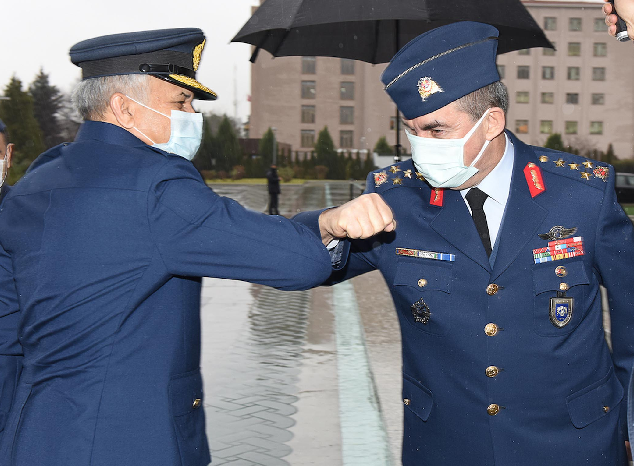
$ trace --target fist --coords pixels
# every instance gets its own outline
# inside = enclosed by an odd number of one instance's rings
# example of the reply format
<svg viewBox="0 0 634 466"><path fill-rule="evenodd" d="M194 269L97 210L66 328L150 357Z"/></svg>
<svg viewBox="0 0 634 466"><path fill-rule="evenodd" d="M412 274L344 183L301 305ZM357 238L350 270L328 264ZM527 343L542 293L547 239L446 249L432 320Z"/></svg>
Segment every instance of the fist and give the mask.
<svg viewBox="0 0 634 466"><path fill-rule="evenodd" d="M377 193L370 193L361 196L339 207L325 211L320 215L319 222L323 244L327 244L335 238L345 238L362 239L370 237L382 232L391 232L397 227L391 209Z"/></svg>

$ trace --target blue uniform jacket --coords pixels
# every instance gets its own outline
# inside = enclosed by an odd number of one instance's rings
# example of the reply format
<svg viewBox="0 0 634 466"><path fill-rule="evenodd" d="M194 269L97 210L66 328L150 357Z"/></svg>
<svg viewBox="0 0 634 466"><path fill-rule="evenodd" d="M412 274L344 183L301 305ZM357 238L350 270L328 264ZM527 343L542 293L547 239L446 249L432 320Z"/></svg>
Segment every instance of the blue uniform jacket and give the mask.
<svg viewBox="0 0 634 466"><path fill-rule="evenodd" d="M22 356L18 355L0 355L0 436L3 430L12 401L21 367ZM0 189L0 204L10 190L10 186L4 183Z"/></svg>
<svg viewBox="0 0 634 466"><path fill-rule="evenodd" d="M526 145L509 133L516 150L510 191L494 263L490 264L464 200L458 191L445 190L442 205L433 205L434 191L418 178L411 160L369 175L367 191L380 193L395 213L397 231L368 241L352 241L350 255L329 281L336 282L379 268L393 296L402 334L404 421L403 460L404 466L529 466L626 465L624 446L626 438L624 389L628 386L634 355L634 241L632 224L615 199L613 168L577 156ZM536 264L533 250L547 247L549 241L538 237L556 226L578 229L573 236L582 236L584 255ZM564 283L569 286L564 296L574 299L571 320L560 328L551 323L550 303ZM607 348L602 323L600 285L607 287L610 299L613 353ZM529 187L537 181L525 178L524 169L531 162L541 173L545 190L532 197ZM452 254L454 261L412 256L397 254L397 248ZM317 229L317 214L305 213L295 218ZM565 277L555 274L557 266L565 267Z"/></svg>
<svg viewBox="0 0 634 466"><path fill-rule="evenodd" d="M150 147L120 127L100 122L85 122L73 144L59 146L43 154L4 200L0 213L0 355L24 354L24 366L0 444L0 463L4 466L197 466L208 465L210 458L205 432L201 374L199 368L200 344L200 276L247 280L283 289L306 289L326 280L331 270L329 254L311 230L288 220L248 211L232 200L217 196L205 184L190 162Z"/></svg>

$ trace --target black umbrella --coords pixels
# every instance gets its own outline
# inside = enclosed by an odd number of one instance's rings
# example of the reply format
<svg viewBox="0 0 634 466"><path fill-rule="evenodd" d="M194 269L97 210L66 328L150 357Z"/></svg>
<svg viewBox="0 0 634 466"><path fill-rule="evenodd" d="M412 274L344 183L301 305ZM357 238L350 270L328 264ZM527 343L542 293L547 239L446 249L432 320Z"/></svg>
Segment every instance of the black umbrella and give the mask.
<svg viewBox="0 0 634 466"><path fill-rule="evenodd" d="M359 60L375 64L388 62L402 46L425 31L447 24L462 21L476 21L494 25L499 31L498 54L526 48L539 47L554 48L520 0L266 0L256 11L231 42L246 42L256 47L251 59L254 63L260 49L265 49L275 56L328 56ZM397 125L397 158L399 147L399 134Z"/></svg>

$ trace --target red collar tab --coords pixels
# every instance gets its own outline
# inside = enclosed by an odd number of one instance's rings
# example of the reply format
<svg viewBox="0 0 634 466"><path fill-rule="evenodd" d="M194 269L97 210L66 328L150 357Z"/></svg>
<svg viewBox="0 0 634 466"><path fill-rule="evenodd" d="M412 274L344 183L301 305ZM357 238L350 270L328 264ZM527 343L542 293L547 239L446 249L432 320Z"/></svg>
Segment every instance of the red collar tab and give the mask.
<svg viewBox="0 0 634 466"><path fill-rule="evenodd" d="M432 205L438 206L439 207L443 207L444 188L433 188L431 192L430 203Z"/></svg>
<svg viewBox="0 0 634 466"><path fill-rule="evenodd" d="M533 198L545 191L545 186L543 180L542 174L540 168L536 164L531 162L524 168L524 173L530 192L530 193Z"/></svg>

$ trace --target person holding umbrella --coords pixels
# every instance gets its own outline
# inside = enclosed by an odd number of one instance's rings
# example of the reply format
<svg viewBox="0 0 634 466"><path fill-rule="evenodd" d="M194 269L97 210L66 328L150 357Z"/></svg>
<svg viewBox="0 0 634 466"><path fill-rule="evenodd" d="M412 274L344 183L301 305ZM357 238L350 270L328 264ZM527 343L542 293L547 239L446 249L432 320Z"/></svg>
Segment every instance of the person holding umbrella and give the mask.
<svg viewBox="0 0 634 466"><path fill-rule="evenodd" d="M403 115L412 149L412 159L369 174L366 192L379 194L391 208L399 228L368 240L341 240L331 252L338 260L328 283L335 283L375 269L381 270L393 296L402 334L404 427L402 465L534 466L575 465L611 466L627 464L626 392L634 363L634 228L614 196L614 167L587 158L524 144L505 128L508 96L496 69L497 29L484 23L460 22L437 28L413 39L395 55L380 79ZM294 218L321 232L324 243L337 236L329 233L349 205L320 212L302 213ZM605 340L599 285L608 289L611 314L611 350Z"/></svg>

